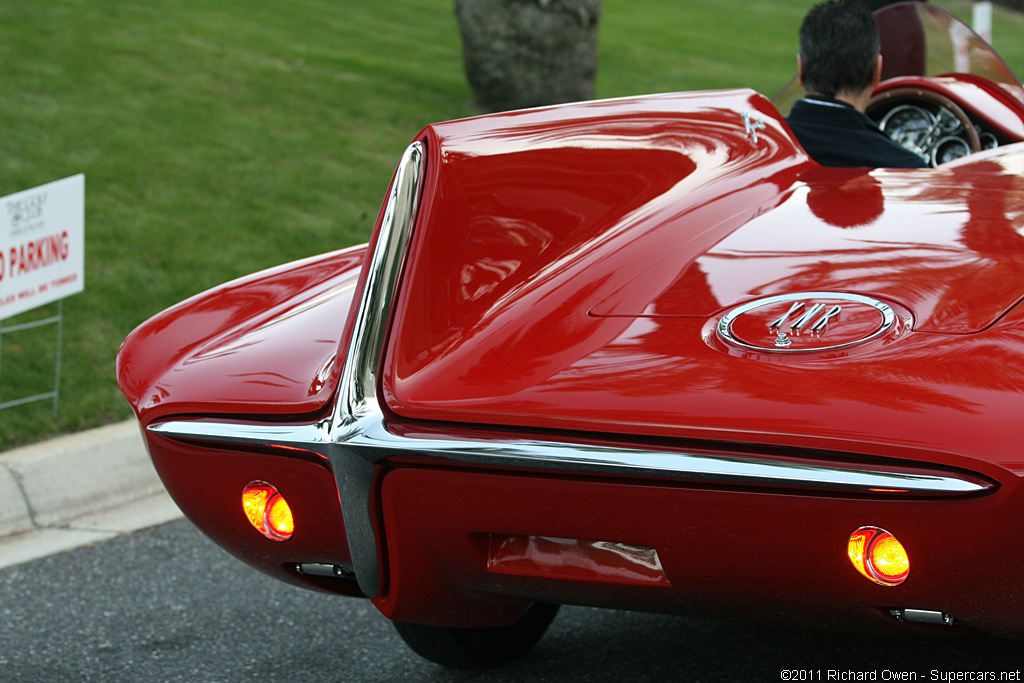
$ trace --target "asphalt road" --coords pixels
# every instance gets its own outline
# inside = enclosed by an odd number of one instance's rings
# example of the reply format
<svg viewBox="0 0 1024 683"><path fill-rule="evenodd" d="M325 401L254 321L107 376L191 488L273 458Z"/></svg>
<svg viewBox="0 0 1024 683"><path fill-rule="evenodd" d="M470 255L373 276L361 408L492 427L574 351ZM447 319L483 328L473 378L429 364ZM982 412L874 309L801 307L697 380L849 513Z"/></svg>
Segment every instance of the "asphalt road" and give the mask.
<svg viewBox="0 0 1024 683"><path fill-rule="evenodd" d="M977 637L888 640L573 607L563 609L548 634L528 657L504 668L480 674L449 671L422 660L407 650L385 619L367 601L330 597L281 584L244 566L206 540L184 520L0 571L0 683L236 682L465 681L705 681L861 680L850 673L870 676L863 680L899 680L895 674L914 674L905 680L1018 680L1024 665L1024 644ZM959 671L976 677L949 677Z"/></svg>

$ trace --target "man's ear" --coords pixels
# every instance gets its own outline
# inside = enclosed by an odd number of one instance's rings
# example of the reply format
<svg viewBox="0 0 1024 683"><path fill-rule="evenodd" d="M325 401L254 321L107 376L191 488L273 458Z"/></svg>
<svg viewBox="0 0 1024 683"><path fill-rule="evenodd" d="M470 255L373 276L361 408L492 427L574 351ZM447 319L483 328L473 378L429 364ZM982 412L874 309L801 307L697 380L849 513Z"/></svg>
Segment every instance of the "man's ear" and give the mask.
<svg viewBox="0 0 1024 683"><path fill-rule="evenodd" d="M872 84L872 91L878 85L880 81L883 68L883 58L881 54L878 57L876 69Z"/></svg>
<svg viewBox="0 0 1024 683"><path fill-rule="evenodd" d="M803 72L801 56L797 53L798 79L802 87L803 85Z"/></svg>

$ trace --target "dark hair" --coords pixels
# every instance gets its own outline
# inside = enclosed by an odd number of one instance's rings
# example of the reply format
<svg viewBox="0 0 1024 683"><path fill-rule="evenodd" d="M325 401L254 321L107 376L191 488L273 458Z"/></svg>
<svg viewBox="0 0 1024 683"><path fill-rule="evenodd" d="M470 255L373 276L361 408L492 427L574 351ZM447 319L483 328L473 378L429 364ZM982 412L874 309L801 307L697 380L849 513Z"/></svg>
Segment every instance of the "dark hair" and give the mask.
<svg viewBox="0 0 1024 683"><path fill-rule="evenodd" d="M815 5L805 17L800 29L800 51L803 84L806 91L832 97L843 91L858 92L870 86L874 78L879 50L878 26L869 9L859 0L830 0Z"/></svg>

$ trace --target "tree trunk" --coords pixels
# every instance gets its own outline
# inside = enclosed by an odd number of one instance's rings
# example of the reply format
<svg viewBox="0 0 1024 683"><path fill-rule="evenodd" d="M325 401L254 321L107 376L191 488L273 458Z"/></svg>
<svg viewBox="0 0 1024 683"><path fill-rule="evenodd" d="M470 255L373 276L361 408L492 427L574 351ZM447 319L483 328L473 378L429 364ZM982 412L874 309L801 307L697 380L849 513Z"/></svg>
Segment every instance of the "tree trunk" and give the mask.
<svg viewBox="0 0 1024 683"><path fill-rule="evenodd" d="M601 0L455 0L455 12L462 33L466 73L477 103L485 111L499 111L594 98L594 81L597 64L597 31L601 10Z"/></svg>

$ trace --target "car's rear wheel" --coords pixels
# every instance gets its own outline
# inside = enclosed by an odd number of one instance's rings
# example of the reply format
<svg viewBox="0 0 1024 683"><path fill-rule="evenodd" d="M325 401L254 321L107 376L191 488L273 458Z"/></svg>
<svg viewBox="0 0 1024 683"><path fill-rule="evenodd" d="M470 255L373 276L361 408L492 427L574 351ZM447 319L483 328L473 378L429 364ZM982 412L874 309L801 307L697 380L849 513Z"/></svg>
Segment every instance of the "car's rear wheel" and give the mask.
<svg viewBox="0 0 1024 683"><path fill-rule="evenodd" d="M396 621L392 622L400 635L409 647L422 657L444 666L462 669L485 669L506 663L524 654L534 646L544 634L557 613L559 606L545 603L533 603L521 618L512 625L501 627L459 628L429 626Z"/></svg>

